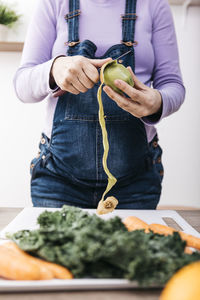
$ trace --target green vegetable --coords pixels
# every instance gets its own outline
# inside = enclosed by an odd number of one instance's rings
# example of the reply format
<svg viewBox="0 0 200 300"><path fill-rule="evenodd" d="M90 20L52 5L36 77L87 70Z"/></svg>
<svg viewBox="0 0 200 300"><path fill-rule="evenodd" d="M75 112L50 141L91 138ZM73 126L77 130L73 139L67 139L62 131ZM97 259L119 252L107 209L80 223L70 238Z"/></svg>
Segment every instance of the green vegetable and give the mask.
<svg viewBox="0 0 200 300"><path fill-rule="evenodd" d="M123 65L117 62L117 60L113 60L106 63L102 66L100 75L101 81L102 82L110 87L115 91L120 94L123 94L122 91L115 86L114 82L116 79L120 79L124 81L133 87L134 85L134 84L130 71Z"/></svg>
<svg viewBox="0 0 200 300"><path fill-rule="evenodd" d="M10 9L8 5L3 3L0 0L0 24L2 24L6 26L11 27L19 20L20 16L21 15L19 15L12 9Z"/></svg>
<svg viewBox="0 0 200 300"><path fill-rule="evenodd" d="M75 278L91 277L100 278L125 278L138 281L140 285L149 286L153 284L164 284L178 269L191 262L200 260L200 254L197 252L191 255L185 254L184 250L186 243L182 240L177 232L169 236L159 235L152 232L146 233L142 230L136 230L129 233L119 217L115 217L106 221L95 215L90 215L84 211L78 208L68 206L64 206L60 211L52 212L44 211L38 218L39 229L32 231L20 231L12 235L12 239L18 244L20 248L29 252L34 255L62 265L68 268L73 274Z"/></svg>

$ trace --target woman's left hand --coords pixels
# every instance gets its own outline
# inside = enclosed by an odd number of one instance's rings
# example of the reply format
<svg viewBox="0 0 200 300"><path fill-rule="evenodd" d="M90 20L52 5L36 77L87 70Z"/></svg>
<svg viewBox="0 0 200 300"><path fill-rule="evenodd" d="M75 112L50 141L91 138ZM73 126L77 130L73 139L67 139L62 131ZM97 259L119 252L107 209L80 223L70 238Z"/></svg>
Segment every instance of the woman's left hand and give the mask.
<svg viewBox="0 0 200 300"><path fill-rule="evenodd" d="M154 114L160 112L162 105L162 99L160 94L157 89L150 88L139 81L135 75L130 67L126 68L129 70L132 76L134 83L134 87L132 87L124 81L118 79L114 82L117 88L123 91L129 98L124 95L121 95L117 93L108 86L104 86L103 90L110 98L116 102L119 107L130 113L136 117L140 118Z"/></svg>

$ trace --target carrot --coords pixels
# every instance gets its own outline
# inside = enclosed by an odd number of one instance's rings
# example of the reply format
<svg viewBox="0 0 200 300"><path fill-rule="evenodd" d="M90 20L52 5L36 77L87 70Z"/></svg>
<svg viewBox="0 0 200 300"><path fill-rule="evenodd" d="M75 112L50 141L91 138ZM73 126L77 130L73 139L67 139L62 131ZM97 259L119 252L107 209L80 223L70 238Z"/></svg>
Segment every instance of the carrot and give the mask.
<svg viewBox="0 0 200 300"><path fill-rule="evenodd" d="M200 238L195 237L191 235L185 233L181 231L178 231L172 228L165 225L157 224L150 224L149 227L149 229L153 231L155 233L163 234L165 235L169 235L173 233L174 232L178 232L180 235L182 239L182 240L186 241L188 247L191 247L200 250Z"/></svg>
<svg viewBox="0 0 200 300"><path fill-rule="evenodd" d="M200 238L195 237L193 236L180 231L179 233L180 233L181 238L187 242L187 246L190 247L200 250Z"/></svg>
<svg viewBox="0 0 200 300"><path fill-rule="evenodd" d="M30 255L24 251L19 248L15 243L11 242L6 242L8 243L2 244L6 247L13 250L14 251L20 255L27 258L32 262L39 266L41 274L41 278L39 279L50 279L54 278L63 279L72 279L73 277L72 273L66 268L57 264L45 261L38 258L36 258Z"/></svg>
<svg viewBox="0 0 200 300"><path fill-rule="evenodd" d="M176 230L171 227L165 225L159 224L150 224L149 227L149 229L153 231L155 233L162 234L166 236L169 235L174 234L172 233Z"/></svg>
<svg viewBox="0 0 200 300"><path fill-rule="evenodd" d="M53 263L45 261L42 261L43 264L50 270L51 270L55 278L60 279L72 279L73 277L72 273L66 268L60 265Z"/></svg>
<svg viewBox="0 0 200 300"><path fill-rule="evenodd" d="M149 225L137 217L133 216L128 216L130 217L126 217L123 221L124 224L128 230L129 231L137 230L142 229L144 229L147 234L149 231Z"/></svg>
<svg viewBox="0 0 200 300"><path fill-rule="evenodd" d="M10 249L7 248L2 245L0 247L0 277L7 278L5 279L20 280L39 280L40 278L40 271L39 267L35 264L29 261L25 258L20 256L16 253Z"/></svg>
<svg viewBox="0 0 200 300"><path fill-rule="evenodd" d="M182 239L182 240L186 241L188 247L191 247L200 250L200 238L195 237L191 235L185 233L181 231L178 231L171 227L165 225L159 224L151 224L149 225L137 217L133 216L128 216L130 217L126 217L123 222L127 229L130 231L141 229L144 229L146 234L147 233L149 232L149 229L155 233L166 235L170 235L177 231L180 235ZM186 251L189 252L188 248Z"/></svg>
<svg viewBox="0 0 200 300"><path fill-rule="evenodd" d="M184 253L188 254L192 254L193 252L189 247L185 247Z"/></svg>
<svg viewBox="0 0 200 300"><path fill-rule="evenodd" d="M8 249L9 249L15 253L20 257L25 258L23 259L27 259L28 263L29 261L34 264L39 268L40 272L40 280L46 280L53 279L54 277L53 273L47 267L42 264L39 264L36 258L35 258L19 248L14 242L6 242L8 243L4 243L2 246Z"/></svg>

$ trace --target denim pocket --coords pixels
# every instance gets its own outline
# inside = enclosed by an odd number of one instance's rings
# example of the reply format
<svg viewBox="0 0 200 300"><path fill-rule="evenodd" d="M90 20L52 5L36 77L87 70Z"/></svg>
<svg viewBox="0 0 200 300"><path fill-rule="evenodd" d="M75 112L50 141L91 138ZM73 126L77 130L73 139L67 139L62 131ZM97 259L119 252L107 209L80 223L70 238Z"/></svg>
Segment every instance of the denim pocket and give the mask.
<svg viewBox="0 0 200 300"><path fill-rule="evenodd" d="M46 157L45 160L45 161L43 165L46 169L55 174L58 174L59 175L58 169L55 164L53 156L53 154L49 152Z"/></svg>
<svg viewBox="0 0 200 300"><path fill-rule="evenodd" d="M153 141L152 145L150 147L151 152L153 160L153 163L154 169L156 173L160 180L160 182L162 182L164 174L164 168L162 162L162 149L159 145L157 141Z"/></svg>
<svg viewBox="0 0 200 300"><path fill-rule="evenodd" d="M42 158L41 159L41 154L39 155L38 153L38 156L32 159L30 165L30 171L31 179L32 181L35 177L37 167L39 164Z"/></svg>
<svg viewBox="0 0 200 300"><path fill-rule="evenodd" d="M39 145L39 151L36 157L34 157L31 161L30 165L30 169L31 179L34 179L35 177L36 170L40 164L41 161L43 161L43 167L46 161L47 154L49 145L49 138L43 133L42 133Z"/></svg>

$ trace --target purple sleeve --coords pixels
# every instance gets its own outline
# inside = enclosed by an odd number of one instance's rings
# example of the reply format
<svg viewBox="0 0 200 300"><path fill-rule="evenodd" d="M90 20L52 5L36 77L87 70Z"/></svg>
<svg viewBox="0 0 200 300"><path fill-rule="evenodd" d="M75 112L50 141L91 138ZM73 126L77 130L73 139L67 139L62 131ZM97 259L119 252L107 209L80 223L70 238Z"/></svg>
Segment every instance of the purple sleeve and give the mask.
<svg viewBox="0 0 200 300"><path fill-rule="evenodd" d="M54 58L52 60L52 49L56 36L56 30L55 9L52 5L53 1L45 0L39 0L36 9L29 26L24 47L21 64L15 75L14 80L14 85L16 93L19 99L23 102L38 102L44 99L48 94L51 90L49 86L49 74Z"/></svg>
<svg viewBox="0 0 200 300"><path fill-rule="evenodd" d="M159 121L163 118L168 116L178 110L184 100L185 94L185 89L182 80L180 68L179 63L179 58L176 37L174 25L172 16L169 4L166 0L157 0L159 1L154 1L154 5L152 11L152 22L153 26L152 31L152 41L154 52L155 58L154 71L152 75L153 87L159 91L162 97L163 105L161 114L156 122L152 121L152 119L147 117L143 118L144 123L148 125L153 125Z"/></svg>

